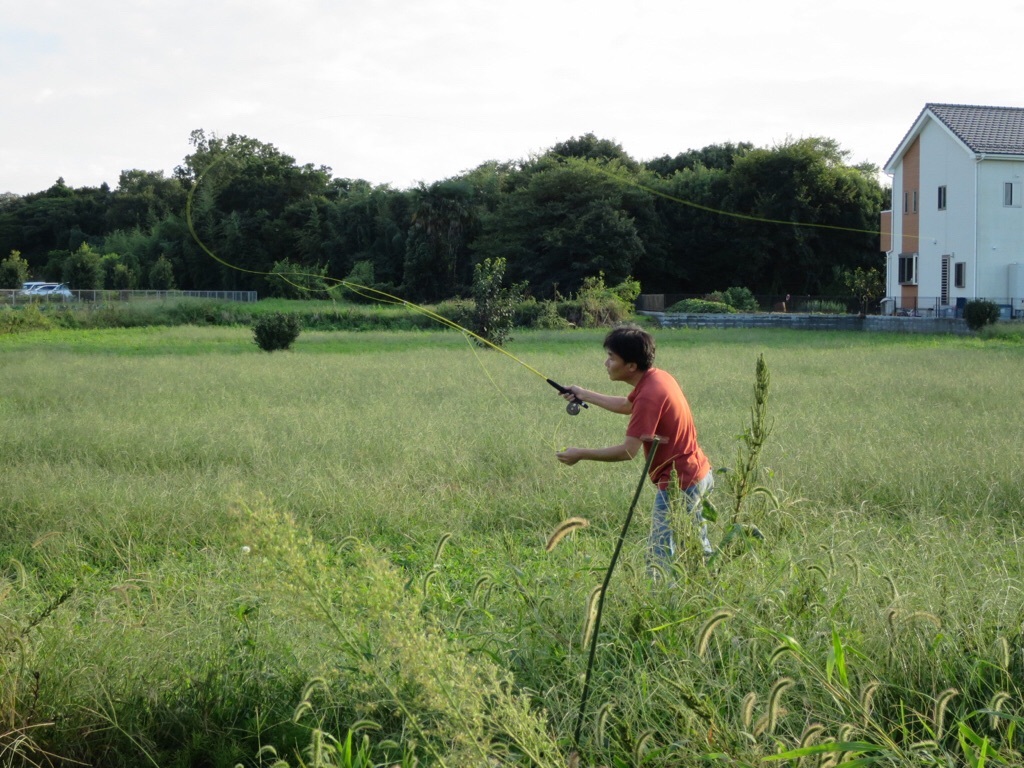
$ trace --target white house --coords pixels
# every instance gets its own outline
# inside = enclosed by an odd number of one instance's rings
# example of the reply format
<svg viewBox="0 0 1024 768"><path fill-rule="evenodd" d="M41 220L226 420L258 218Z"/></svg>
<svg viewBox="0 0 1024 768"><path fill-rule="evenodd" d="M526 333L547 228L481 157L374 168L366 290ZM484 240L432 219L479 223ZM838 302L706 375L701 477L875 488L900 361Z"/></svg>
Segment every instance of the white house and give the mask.
<svg viewBox="0 0 1024 768"><path fill-rule="evenodd" d="M924 108L883 169L892 177L892 210L882 213L882 249L886 254L886 300L882 306L890 311L906 311L924 314L952 314L970 298L988 299L1002 305L1004 316L1024 314L1024 108L977 106L928 103Z"/></svg>

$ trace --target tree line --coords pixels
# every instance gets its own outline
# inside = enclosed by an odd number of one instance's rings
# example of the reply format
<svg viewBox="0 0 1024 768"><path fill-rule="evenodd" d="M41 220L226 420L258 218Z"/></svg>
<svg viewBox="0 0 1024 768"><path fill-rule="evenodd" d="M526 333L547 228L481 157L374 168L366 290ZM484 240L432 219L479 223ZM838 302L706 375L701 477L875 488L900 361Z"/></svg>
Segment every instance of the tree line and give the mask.
<svg viewBox="0 0 1024 768"><path fill-rule="evenodd" d="M61 179L43 193L0 196L0 254L6 254L0 280L13 281L19 269L35 279L69 283L73 288L184 288L198 290L257 290L262 295L303 295L304 275L347 280L422 302L471 294L475 264L504 258L506 277L540 299L571 295L589 278L601 276L611 285L634 277L647 292L701 294L740 285L759 293L844 294L843 272L879 267L878 221L889 192L878 183L873 165L847 165L848 154L831 138L806 138L763 149L747 143L715 145L643 162L634 161L617 143L589 134L573 138L527 160L485 163L456 177L404 189L334 176L328 166L301 165L272 145L239 134L221 137L196 129L189 138L192 151L168 178L162 171L124 170L116 186L69 188Z"/></svg>

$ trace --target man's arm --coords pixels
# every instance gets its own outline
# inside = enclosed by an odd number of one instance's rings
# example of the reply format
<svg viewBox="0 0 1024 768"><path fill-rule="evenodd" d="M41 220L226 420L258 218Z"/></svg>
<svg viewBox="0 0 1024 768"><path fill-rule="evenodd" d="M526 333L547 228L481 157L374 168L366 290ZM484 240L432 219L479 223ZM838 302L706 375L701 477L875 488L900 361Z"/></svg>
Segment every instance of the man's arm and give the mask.
<svg viewBox="0 0 1024 768"><path fill-rule="evenodd" d="M593 404L612 412L624 415L631 415L633 406L627 397L606 395L588 390L578 386L571 386L566 388L568 393L561 396L571 401L574 397L584 402Z"/></svg>
<svg viewBox="0 0 1024 768"><path fill-rule="evenodd" d="M640 451L643 442L638 438L626 436L622 444L594 449L570 447L555 454L559 461L570 466L582 460L609 462L625 461L632 460Z"/></svg>

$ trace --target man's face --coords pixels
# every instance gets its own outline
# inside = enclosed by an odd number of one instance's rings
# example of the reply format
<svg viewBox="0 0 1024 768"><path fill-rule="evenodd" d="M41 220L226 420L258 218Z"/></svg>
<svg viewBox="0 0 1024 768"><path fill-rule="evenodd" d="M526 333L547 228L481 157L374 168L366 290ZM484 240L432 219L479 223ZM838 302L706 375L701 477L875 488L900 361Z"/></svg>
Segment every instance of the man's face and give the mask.
<svg viewBox="0 0 1024 768"><path fill-rule="evenodd" d="M626 363L618 354L606 349L607 355L605 366L610 380L615 381L628 381L636 371L637 367L636 363Z"/></svg>

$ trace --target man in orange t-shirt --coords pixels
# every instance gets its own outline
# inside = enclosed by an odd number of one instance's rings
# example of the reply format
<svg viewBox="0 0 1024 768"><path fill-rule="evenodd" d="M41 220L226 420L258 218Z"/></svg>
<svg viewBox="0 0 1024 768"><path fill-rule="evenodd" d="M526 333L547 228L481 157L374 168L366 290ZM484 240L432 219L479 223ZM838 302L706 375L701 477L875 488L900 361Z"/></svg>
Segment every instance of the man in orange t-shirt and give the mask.
<svg viewBox="0 0 1024 768"><path fill-rule="evenodd" d="M572 466L581 460L610 461L632 460L643 447L646 456L652 448L651 436L661 437L650 471L651 480L657 486L649 544L649 560L664 567L670 566L675 554L675 545L668 515L671 472L675 470L689 510L697 523L706 560L713 553L700 510L702 498L713 489L714 481L709 461L698 444L696 429L689 405L674 377L654 367L655 343L650 334L634 325L613 329L606 337L603 345L608 355L605 364L610 380L630 383L634 387L627 397L603 395L577 386L568 387L563 396L570 401L574 398L631 417L622 444L596 449L569 447L556 454L558 461Z"/></svg>

